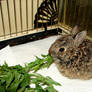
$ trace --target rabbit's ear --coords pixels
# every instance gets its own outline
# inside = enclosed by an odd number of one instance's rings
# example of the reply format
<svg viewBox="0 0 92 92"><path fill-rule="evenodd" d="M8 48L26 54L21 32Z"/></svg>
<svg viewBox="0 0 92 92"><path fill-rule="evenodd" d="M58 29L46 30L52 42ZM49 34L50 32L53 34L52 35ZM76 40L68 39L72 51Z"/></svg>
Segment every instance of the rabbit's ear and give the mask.
<svg viewBox="0 0 92 92"><path fill-rule="evenodd" d="M75 25L71 31L71 34L74 35L76 35L79 31L79 25L76 25L76 27Z"/></svg>
<svg viewBox="0 0 92 92"><path fill-rule="evenodd" d="M74 45L77 47L81 44L86 37L87 33L87 31L81 31L83 32L79 32L74 39Z"/></svg>

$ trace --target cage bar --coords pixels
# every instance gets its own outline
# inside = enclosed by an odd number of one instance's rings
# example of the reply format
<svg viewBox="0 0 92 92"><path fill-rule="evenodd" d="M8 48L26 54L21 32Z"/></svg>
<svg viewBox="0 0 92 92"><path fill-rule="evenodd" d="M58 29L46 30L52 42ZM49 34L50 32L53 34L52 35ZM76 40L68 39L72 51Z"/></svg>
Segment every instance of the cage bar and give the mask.
<svg viewBox="0 0 92 92"><path fill-rule="evenodd" d="M16 35L17 37L17 24L16 13L16 9L15 0L13 0L14 10L14 12L15 24Z"/></svg>
<svg viewBox="0 0 92 92"><path fill-rule="evenodd" d="M22 17L22 11L21 0L19 0L20 2L20 15L21 27L21 34L23 30L23 26Z"/></svg>
<svg viewBox="0 0 92 92"><path fill-rule="evenodd" d="M26 25L27 29L26 33L28 34L28 0L26 0Z"/></svg>
<svg viewBox="0 0 92 92"><path fill-rule="evenodd" d="M14 38L18 37L35 33L42 31L48 30L52 29L57 28L60 26L63 28L68 29L68 30L74 26L74 25L79 24L81 25L82 29L84 29L88 30L88 35L92 36L92 31L91 33L92 27L92 0L85 0L83 3L83 0L31 0L0 0L0 20L1 18L0 27L0 31L1 29L0 36L0 41L4 41L5 40ZM47 22L44 26L44 22L43 20L39 20L42 22L42 26L40 27L38 27L39 26L37 22L37 26L36 30L34 27L34 24L35 16L38 11L39 8L44 1L48 2L49 1L52 3L52 6L50 6L50 3L46 3L48 4L46 9L45 9L47 13L47 20L49 20L50 12L50 11L53 12L56 8L57 12L57 16L58 22L55 23L53 22L54 16L51 20L51 24L50 26ZM51 2L56 2L55 5ZM37 14L37 20L38 18L39 14L38 16ZM43 18L44 18L43 14L42 17Z"/></svg>
<svg viewBox="0 0 92 92"><path fill-rule="evenodd" d="M2 7L2 3L0 1L0 8L1 18L2 24L3 30L2 28L3 34L2 36L0 34L1 38L3 36L5 40L6 37L5 36L5 29L3 16Z"/></svg>

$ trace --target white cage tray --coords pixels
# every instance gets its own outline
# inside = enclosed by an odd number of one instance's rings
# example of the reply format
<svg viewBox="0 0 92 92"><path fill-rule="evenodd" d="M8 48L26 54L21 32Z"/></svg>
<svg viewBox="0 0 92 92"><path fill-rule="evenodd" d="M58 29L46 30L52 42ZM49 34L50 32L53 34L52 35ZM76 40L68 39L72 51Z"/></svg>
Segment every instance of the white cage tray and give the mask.
<svg viewBox="0 0 92 92"><path fill-rule="evenodd" d="M1 50L0 51L0 64L3 64L5 60L8 64L9 65L15 65L19 64L24 65L24 64L29 62L35 60L35 56L39 56L39 58L41 54L47 54L48 52L48 50L52 43L56 40L58 36L52 36L54 37L45 38L45 39L32 42L20 45L19 45L12 47L8 46L4 48ZM49 76L56 81L58 82L63 86L55 86L58 91L61 92L92 92L92 79L90 80L86 80L82 81L84 80L72 79L72 80L65 77L60 74L55 64L52 64L49 69L43 69L39 71L38 72L43 75L45 76Z"/></svg>

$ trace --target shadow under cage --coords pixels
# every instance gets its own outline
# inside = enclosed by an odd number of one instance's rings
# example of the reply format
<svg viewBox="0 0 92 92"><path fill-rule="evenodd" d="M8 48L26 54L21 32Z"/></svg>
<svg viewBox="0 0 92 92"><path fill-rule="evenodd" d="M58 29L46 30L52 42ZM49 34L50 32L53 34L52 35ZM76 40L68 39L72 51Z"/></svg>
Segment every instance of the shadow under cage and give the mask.
<svg viewBox="0 0 92 92"><path fill-rule="evenodd" d="M92 35L92 31L91 33L92 25L92 1L90 0L0 0L0 37L0 48L1 48L9 44L11 45L15 45L39 39L47 37L49 35L54 35L59 33L57 32L62 32L62 30L70 30L74 25L79 24L80 24L82 29L84 29L88 30L88 35L89 33L91 37Z"/></svg>

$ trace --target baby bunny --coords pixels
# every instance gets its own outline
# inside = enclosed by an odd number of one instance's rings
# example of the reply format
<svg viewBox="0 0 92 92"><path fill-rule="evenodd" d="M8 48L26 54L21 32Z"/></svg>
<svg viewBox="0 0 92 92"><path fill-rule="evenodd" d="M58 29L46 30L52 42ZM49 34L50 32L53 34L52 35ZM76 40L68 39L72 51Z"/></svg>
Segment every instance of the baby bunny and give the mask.
<svg viewBox="0 0 92 92"><path fill-rule="evenodd" d="M63 75L71 79L79 79L86 80L92 78L92 42L90 40L86 39L87 32L85 31L81 31L80 33L79 28L79 27L77 24L71 31L70 33L72 34L62 36L55 41L51 46L49 50L49 54L53 57L53 60L56 64L59 70L62 74Z"/></svg>

